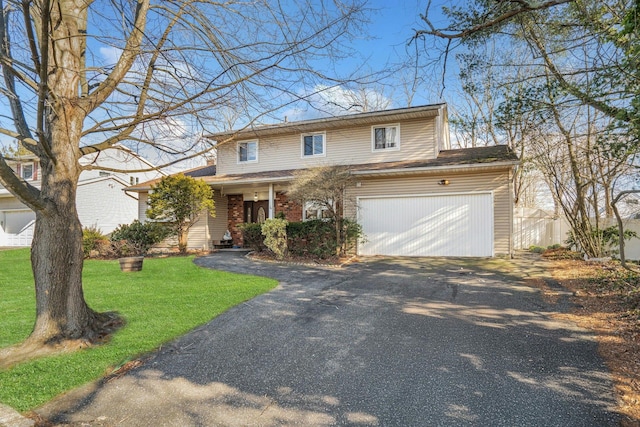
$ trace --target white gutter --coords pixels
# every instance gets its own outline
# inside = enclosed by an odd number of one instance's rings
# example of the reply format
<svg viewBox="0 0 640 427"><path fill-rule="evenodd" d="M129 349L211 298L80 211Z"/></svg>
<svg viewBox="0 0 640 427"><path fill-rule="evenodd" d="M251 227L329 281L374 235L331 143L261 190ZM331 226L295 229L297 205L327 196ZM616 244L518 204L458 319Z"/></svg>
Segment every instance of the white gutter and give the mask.
<svg viewBox="0 0 640 427"><path fill-rule="evenodd" d="M401 174L409 174L419 172L439 172L446 171L455 172L479 169L490 170L501 169L514 166L519 164L519 161L503 161L505 162L480 163L457 165L453 166L449 165L437 166L431 166L408 168L393 168L389 169L352 171L352 175L368 175Z"/></svg>

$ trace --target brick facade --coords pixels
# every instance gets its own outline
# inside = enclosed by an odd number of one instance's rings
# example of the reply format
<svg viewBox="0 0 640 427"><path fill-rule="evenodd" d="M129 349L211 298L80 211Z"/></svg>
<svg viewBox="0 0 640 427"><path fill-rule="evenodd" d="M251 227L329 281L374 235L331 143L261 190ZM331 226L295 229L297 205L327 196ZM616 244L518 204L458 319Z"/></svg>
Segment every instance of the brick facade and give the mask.
<svg viewBox="0 0 640 427"><path fill-rule="evenodd" d="M244 203L243 194L237 195L228 195L228 205L227 228L230 232L233 240L233 244L239 246L243 246L243 238L242 233L236 225L244 222Z"/></svg>
<svg viewBox="0 0 640 427"><path fill-rule="evenodd" d="M288 199L285 193L280 192L276 192L275 203L275 215L281 212L284 212L286 220L290 222L297 222L302 221L302 206L294 201Z"/></svg>
<svg viewBox="0 0 640 427"><path fill-rule="evenodd" d="M237 246L244 246L243 237L242 233L236 225L244 223L244 199L242 194L236 195L227 195L228 204L227 227L231 234L233 240L233 244ZM276 215L283 211L286 219L291 222L302 221L302 206L294 201L289 200L284 193L277 192L274 206Z"/></svg>

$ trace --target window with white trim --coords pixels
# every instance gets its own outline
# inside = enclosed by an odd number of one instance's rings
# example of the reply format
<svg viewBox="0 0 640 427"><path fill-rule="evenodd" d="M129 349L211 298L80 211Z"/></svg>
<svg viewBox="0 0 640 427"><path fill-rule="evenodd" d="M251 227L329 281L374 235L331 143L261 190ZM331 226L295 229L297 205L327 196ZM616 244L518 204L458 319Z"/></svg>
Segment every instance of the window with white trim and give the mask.
<svg viewBox="0 0 640 427"><path fill-rule="evenodd" d="M302 135L302 157L321 157L325 156L325 133L316 133L312 134Z"/></svg>
<svg viewBox="0 0 640 427"><path fill-rule="evenodd" d="M238 163L254 162L258 162L258 141L242 141L238 143L237 147L238 149Z"/></svg>
<svg viewBox="0 0 640 427"><path fill-rule="evenodd" d="M30 164L22 164L21 167L21 175L22 179L29 181L34 179L34 166L31 162Z"/></svg>
<svg viewBox="0 0 640 427"><path fill-rule="evenodd" d="M317 219L329 219L330 215L329 211L326 206L324 206L316 202L310 201L305 202L303 212L303 221Z"/></svg>
<svg viewBox="0 0 640 427"><path fill-rule="evenodd" d="M399 150L400 146L400 126L396 124L397 125L392 125L372 126L372 151L387 150Z"/></svg>

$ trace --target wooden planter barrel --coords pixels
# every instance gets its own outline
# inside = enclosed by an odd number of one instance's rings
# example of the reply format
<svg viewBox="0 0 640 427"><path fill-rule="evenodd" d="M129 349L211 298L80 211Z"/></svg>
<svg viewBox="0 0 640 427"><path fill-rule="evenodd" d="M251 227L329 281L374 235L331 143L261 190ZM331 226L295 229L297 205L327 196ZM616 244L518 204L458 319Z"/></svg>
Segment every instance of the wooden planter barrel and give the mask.
<svg viewBox="0 0 640 427"><path fill-rule="evenodd" d="M119 258L120 267L121 271L126 272L140 271L142 269L144 257L142 256L136 256L130 257Z"/></svg>

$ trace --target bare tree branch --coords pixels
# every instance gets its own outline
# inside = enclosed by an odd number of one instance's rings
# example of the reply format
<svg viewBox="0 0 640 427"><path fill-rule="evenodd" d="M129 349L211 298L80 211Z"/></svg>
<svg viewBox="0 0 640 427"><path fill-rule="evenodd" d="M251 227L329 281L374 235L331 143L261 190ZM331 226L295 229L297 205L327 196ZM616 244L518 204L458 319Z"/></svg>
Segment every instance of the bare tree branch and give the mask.
<svg viewBox="0 0 640 427"><path fill-rule="evenodd" d="M513 1L497 0L496 6L516 3L520 6L506 11L496 16L491 17L487 16L483 23L458 31L445 32L445 30L436 29L428 17L430 2L425 13L419 16L429 28L426 30L416 30L412 40L418 38L428 35L450 40L457 39L463 39L487 29L493 28L522 14L534 11L548 9L563 4L574 2L576 0L551 0L543 2L520 1L514 2Z"/></svg>
<svg viewBox="0 0 640 427"><path fill-rule="evenodd" d="M129 35L127 39L121 55L112 71L102 83L98 86L94 92L83 98L80 102L81 107L88 113L92 111L106 100L129 71L134 62L139 54L141 43L143 39L148 12L150 8L150 0L138 0L135 12L135 19Z"/></svg>

